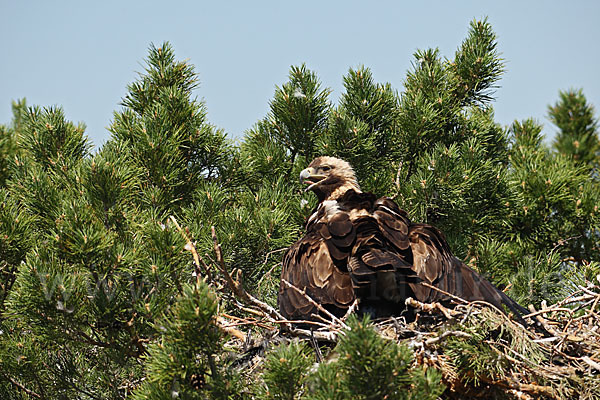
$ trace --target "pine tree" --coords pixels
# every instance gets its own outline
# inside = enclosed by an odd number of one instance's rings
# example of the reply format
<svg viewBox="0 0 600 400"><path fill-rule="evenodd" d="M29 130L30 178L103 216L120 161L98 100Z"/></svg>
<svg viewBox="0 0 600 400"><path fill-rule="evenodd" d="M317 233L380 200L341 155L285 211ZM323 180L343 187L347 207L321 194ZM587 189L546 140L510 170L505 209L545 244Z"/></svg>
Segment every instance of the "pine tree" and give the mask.
<svg viewBox="0 0 600 400"><path fill-rule="evenodd" d="M442 61L437 50L418 51L415 55L414 71L409 72L400 103L400 118L401 146L405 149L398 174L398 199L415 220L434 224L445 232L455 253L461 258L471 257L479 238L500 229L506 214L503 204L509 195L505 179L505 170L507 162L507 139L504 131L494 122L491 104L493 89L503 70L503 63L497 52L495 36L488 21L472 21L468 36L456 52L454 60Z"/></svg>
<svg viewBox="0 0 600 400"><path fill-rule="evenodd" d="M67 271L67 262L61 259L56 243L60 237L56 227L66 219L66 209L76 201L70 196L76 196L79 167L88 153L89 145L83 135L83 126L77 126L65 120L61 109L42 109L34 107L27 110L19 109L15 118L19 123L15 125L18 154L11 162L10 178L3 193L2 224L3 235L2 256L7 272L2 281L10 284L10 290L3 300L2 327L3 341L2 369L6 384L1 388L8 399L19 394L13 387L23 387L23 393L56 393L58 397L70 394L77 378L74 366L78 360L71 355L79 346L65 347L65 337L60 332L68 332L73 335L70 324L74 313L73 305L84 296L81 276L78 270ZM63 371L71 371L70 376Z"/></svg>
<svg viewBox="0 0 600 400"><path fill-rule="evenodd" d="M193 200L192 194L201 183L219 178L227 170L231 152L223 134L206 123L203 105L190 97L196 79L192 68L175 60L172 49L167 43L160 48L151 47L147 73L131 86L122 111L116 114L112 127L113 137L93 156L82 125L75 125L65 120L61 109L29 108L18 127L17 143L20 153L11 164L10 177L3 193L2 221L19 221L1 226L7 238L1 246L8 276L3 278L3 287L13 284L3 304L2 372L5 379L2 388L7 398L18 398L18 393L34 393L42 397L63 398L122 398L136 388L144 375L144 356L157 349L146 345L151 338L160 337L163 325L173 322L169 316L185 313L193 304L201 315L212 315L209 303L193 303L201 290L203 300L208 289L190 289L194 269L184 248L185 238L167 219ZM198 337L210 340L209 330L197 332ZM165 343L175 339L166 334Z"/></svg>
<svg viewBox="0 0 600 400"><path fill-rule="evenodd" d="M142 399L182 398L187 399L223 399L240 398L241 387L239 377L226 365L216 359L222 352L223 336L214 323L217 310L217 299L209 287L199 279L194 285L185 285L182 294L164 316L155 323L158 330L163 332L161 339L151 344L148 349L146 366L147 378L135 391L133 398Z"/></svg>
<svg viewBox="0 0 600 400"><path fill-rule="evenodd" d="M25 99L17 102L13 102L12 106L13 116L13 120L9 126L0 125L0 187L4 187L7 181L10 177L11 171L10 164L18 154L17 137L22 128L23 121L26 108L26 102Z"/></svg>
<svg viewBox="0 0 600 400"><path fill-rule="evenodd" d="M167 211L176 206L186 204L192 199L191 192L206 179L213 179L223 173L229 156L228 145L224 132L218 130L206 122L205 105L192 98L192 92L197 86L197 79L192 67L185 62L176 61L172 48L166 43L159 47L151 46L145 75L129 86L129 91L122 104L125 108L120 112L115 113L115 119L110 128L114 141L128 148L133 164L141 169L143 175L142 188L146 202L160 212Z"/></svg>
<svg viewBox="0 0 600 400"><path fill-rule="evenodd" d="M478 265L498 278L498 282L512 283L512 295L523 302L537 304L544 300L551 301L567 294L568 289L564 282L570 269L598 260L598 238L596 234L599 222L597 205L600 201L597 185L591 180L586 167L561 154L554 154L544 145L541 126L531 119L521 123L515 122L510 129L511 140L508 178L512 196L507 199L506 207L509 211L505 221L507 229L481 243L478 252Z"/></svg>
<svg viewBox="0 0 600 400"><path fill-rule="evenodd" d="M559 128L553 144L554 148L561 154L571 157L577 162L586 165L591 169L597 171L600 154L600 141L598 137L598 123L597 118L594 114L594 108L587 101L581 90L560 91L558 102L548 108L549 117L553 124Z"/></svg>
<svg viewBox="0 0 600 400"><path fill-rule="evenodd" d="M322 90L321 85L314 72L307 70L306 65L291 68L288 82L276 90L275 96L270 105L271 111L271 119L273 126L273 133L276 139L284 144L291 155L292 163L297 155L302 155L309 159L314 156L314 145L315 139L326 128L327 114L329 107L328 96L331 90L327 89Z"/></svg>

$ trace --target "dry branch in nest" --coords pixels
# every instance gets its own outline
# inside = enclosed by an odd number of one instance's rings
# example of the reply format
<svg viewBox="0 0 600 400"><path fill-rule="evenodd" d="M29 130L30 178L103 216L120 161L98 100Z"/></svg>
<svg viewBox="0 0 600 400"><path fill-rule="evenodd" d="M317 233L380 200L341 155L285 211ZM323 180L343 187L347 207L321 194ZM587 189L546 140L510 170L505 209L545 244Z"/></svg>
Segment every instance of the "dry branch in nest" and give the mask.
<svg viewBox="0 0 600 400"><path fill-rule="evenodd" d="M404 319L395 317L374 321L375 329L386 338L401 342L414 349L414 363L438 369L447 388L443 397L453 399L476 398L554 399L600 399L600 288L598 284L589 283L566 298L549 307L543 302L540 310L531 309L531 314L523 316L533 322L538 321L552 336L545 337L523 326L486 302L470 302L452 295L452 307L439 303L423 303L411 298L406 299L406 306L414 309L418 318L408 324ZM319 355L315 341L335 343L348 327L344 320L359 307L357 301L342 319L331 315L305 293L288 282L283 282L308 299L322 314L319 321L288 321L276 309L247 292L240 281L241 273L229 273L214 228L212 228L214 264L224 284L216 283L217 277L197 253L192 241L172 218L187 242L186 249L191 251L198 272L214 281L209 283L222 290L226 285L233 296L232 300L248 317L234 317L222 312L215 322L223 331L237 340L241 353L249 348L250 330L259 328L267 332L261 342L280 341L283 335L309 340Z"/></svg>

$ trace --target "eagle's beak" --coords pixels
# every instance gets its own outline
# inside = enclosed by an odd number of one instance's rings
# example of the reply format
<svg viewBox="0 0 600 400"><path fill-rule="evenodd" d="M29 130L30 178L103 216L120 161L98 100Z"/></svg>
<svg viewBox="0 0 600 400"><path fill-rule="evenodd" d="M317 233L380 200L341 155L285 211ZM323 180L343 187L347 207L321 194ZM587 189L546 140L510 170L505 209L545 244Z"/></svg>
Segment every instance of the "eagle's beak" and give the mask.
<svg viewBox="0 0 600 400"><path fill-rule="evenodd" d="M311 167L302 170L300 174L300 181L305 184L310 184L304 191L308 191L314 188L321 181L327 177L324 175L317 174L315 169Z"/></svg>

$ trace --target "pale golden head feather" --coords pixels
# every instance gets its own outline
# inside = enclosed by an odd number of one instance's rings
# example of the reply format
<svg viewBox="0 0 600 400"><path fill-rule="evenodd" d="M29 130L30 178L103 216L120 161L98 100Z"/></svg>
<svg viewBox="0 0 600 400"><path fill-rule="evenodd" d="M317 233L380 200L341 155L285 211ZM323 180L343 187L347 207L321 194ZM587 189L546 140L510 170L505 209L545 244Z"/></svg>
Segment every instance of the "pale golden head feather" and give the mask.
<svg viewBox="0 0 600 400"><path fill-rule="evenodd" d="M354 171L348 162L337 158L326 156L321 156L313 160L306 169L301 172L300 179L303 183L310 184L306 190L311 190L316 194L320 201L329 200L335 200L351 189L357 192L361 192L356 176Z"/></svg>

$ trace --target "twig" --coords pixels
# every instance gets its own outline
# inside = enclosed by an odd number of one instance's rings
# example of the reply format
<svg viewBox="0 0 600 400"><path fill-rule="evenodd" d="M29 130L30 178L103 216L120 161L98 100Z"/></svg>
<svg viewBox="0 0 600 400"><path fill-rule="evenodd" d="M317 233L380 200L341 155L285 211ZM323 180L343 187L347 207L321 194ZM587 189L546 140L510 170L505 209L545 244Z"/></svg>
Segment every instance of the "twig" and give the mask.
<svg viewBox="0 0 600 400"><path fill-rule="evenodd" d="M177 229L184 238L186 241L186 245L185 249L188 250L192 253L195 264L197 268L200 268L200 263L199 256L195 248L195 247L188 236L183 230L176 220L174 216L171 215L169 218L173 223L176 227Z"/></svg>
<svg viewBox="0 0 600 400"><path fill-rule="evenodd" d="M277 266L281 265L281 263L276 263L278 264L274 264L267 273L263 274L263 275L259 280L257 283L257 285L260 285L265 278L265 277L270 276L273 271Z"/></svg>
<svg viewBox="0 0 600 400"><path fill-rule="evenodd" d="M341 319L341 321L345 322L350 315L355 312L358 307L359 303L359 301L360 300L356 299L354 301L348 309L345 314Z"/></svg>
<svg viewBox="0 0 600 400"><path fill-rule="evenodd" d="M553 398L558 398L556 392L552 387L533 384L522 384L518 383L517 385L519 390L527 392L537 396L542 395Z"/></svg>
<svg viewBox="0 0 600 400"><path fill-rule="evenodd" d="M170 216L170 219L176 227L180 233L186 241L186 246L185 244L184 249L190 251L192 255L194 262L196 277L197 280L201 279L201 267L206 275L211 282L213 279L210 267L206 263L203 259L197 252L196 248L194 244L186 233L181 227L176 220L174 216Z"/></svg>
<svg viewBox="0 0 600 400"><path fill-rule="evenodd" d="M261 270L267 264L269 257L273 254L274 254L287 250L287 248L281 248L268 252L265 256L265 258L262 265L261 266ZM257 283L257 285L261 285L260 284L266 276L269 276L276 267L282 263L276 263L271 267L269 271L262 276Z"/></svg>
<svg viewBox="0 0 600 400"><path fill-rule="evenodd" d="M437 343L446 338L450 336L458 337L463 338L470 338L473 336L465 332L459 331L445 331L445 332L438 336L430 339L428 339L424 342L425 346L430 346Z"/></svg>
<svg viewBox="0 0 600 400"><path fill-rule="evenodd" d="M219 269L224 276L229 287L236 296L243 301L258 308L274 320L285 320L279 312L269 305L259 300L247 293L240 283L234 280L228 271L225 264L220 244L218 242L214 226L210 228L213 240L213 247L216 259L217 259L217 265Z"/></svg>
<svg viewBox="0 0 600 400"><path fill-rule="evenodd" d="M210 267L207 265L203 258L199 255L198 254L198 258L204 269L209 279L210 280L212 281L213 279ZM192 246L194 250L195 252L195 246ZM198 275L198 272L197 273Z"/></svg>
<svg viewBox="0 0 600 400"><path fill-rule="evenodd" d="M437 302L431 303L423 303L416 300L410 297L405 300L405 304L417 309L430 313L436 310L440 311L447 319L452 319L455 315L459 315L457 311L447 309Z"/></svg>
<svg viewBox="0 0 600 400"><path fill-rule="evenodd" d="M216 324L219 328L220 329L226 333L235 337L242 341L243 343L246 342L246 335L242 332L228 325L224 319L222 317L218 316L216 319Z"/></svg>
<svg viewBox="0 0 600 400"><path fill-rule="evenodd" d="M552 312L558 311L562 311L567 312L571 314L573 313L573 310L568 308L558 307L554 307L556 308L547 308L539 311L533 312L529 314L523 315L523 318L527 318Z"/></svg>
<svg viewBox="0 0 600 400"><path fill-rule="evenodd" d="M575 297L570 296L559 302L554 305L556 307L561 307L568 304L577 303L592 300L596 298L599 294L594 294L591 292L592 294L587 294ZM581 290L573 294L578 294L584 292Z"/></svg>
<svg viewBox="0 0 600 400"><path fill-rule="evenodd" d="M310 339L313 337L317 340L321 341L325 341L334 343L337 342L338 336L338 332L328 331L316 331L294 328L288 331L294 336L306 339Z"/></svg>
<svg viewBox="0 0 600 400"><path fill-rule="evenodd" d="M313 348L314 349L317 363L321 363L323 360L323 356L318 343L314 336L314 332L312 330L311 333L312 336L310 341Z"/></svg>
<svg viewBox="0 0 600 400"><path fill-rule="evenodd" d="M266 324L265 322L270 322L270 321L251 319L236 318L236 322L228 322L224 327L235 327L253 325L251 326L256 326L270 330L274 330L275 328L271 326ZM226 318L230 318L232 317L225 314L221 314L221 316Z"/></svg>
<svg viewBox="0 0 600 400"><path fill-rule="evenodd" d="M591 367L599 371L600 371L600 363L593 361L590 357L586 356L585 356L581 358L583 361Z"/></svg>
<svg viewBox="0 0 600 400"><path fill-rule="evenodd" d="M314 334L310 331L296 328L291 325L294 323L305 323L309 321L289 321L280 314L276 309L252 296L245 290L239 280L234 279L227 269L222 252L221 246L218 242L215 228L212 225L211 232L213 243L213 249L216 259L216 266L223 275L227 284L234 295L243 302L259 309L258 311L248 308L241 308L256 315L263 316L269 320L269 322L279 325L292 335L307 338L313 337L319 340L334 342L337 340L337 332L315 332ZM210 268L198 254L193 244L187 235L179 225L174 217L169 217L186 240L186 249L192 252L195 263L198 269L202 265L206 272L210 274ZM247 336L243 332L223 324L223 320L218 317L215 322L219 328L239 339L245 342ZM316 322L310 321L310 323L321 326L325 326Z"/></svg>
<svg viewBox="0 0 600 400"><path fill-rule="evenodd" d="M429 284L425 282L421 282L420 284L424 286L437 291L460 303L461 304L468 304L470 303L466 300L460 297L454 295L441 289Z"/></svg>
<svg viewBox="0 0 600 400"><path fill-rule="evenodd" d="M595 310L596 306L597 306L600 299L600 295L598 295L595 300L590 310L590 315L588 323L589 324L591 325L593 322L593 317L596 315Z"/></svg>
<svg viewBox="0 0 600 400"><path fill-rule="evenodd" d="M39 394L27 388L18 382L14 380L11 376L8 375L3 373L2 375L6 378L7 378L10 383L18 388L30 396L37 398L43 398Z"/></svg>
<svg viewBox="0 0 600 400"><path fill-rule="evenodd" d="M533 398L531 396L524 392L516 389L508 389L508 393L509 393L517 399L520 400L532 400Z"/></svg>
<svg viewBox="0 0 600 400"><path fill-rule="evenodd" d="M471 304L470 304L467 309L467 311L461 320L461 324L465 324L468 319L473 311L475 305Z"/></svg>
<svg viewBox="0 0 600 400"><path fill-rule="evenodd" d="M306 320L294 320L284 319L282 320L272 321L278 324L287 324L308 325L313 325L317 326L321 328L331 329L331 324L326 324L321 322Z"/></svg>
<svg viewBox="0 0 600 400"><path fill-rule="evenodd" d="M282 282L288 287L294 290L300 294L308 300L311 305L312 305L329 317L331 320L335 322L344 328L349 328L344 322L334 315L327 310L308 295L305 290L301 290L286 280L282 278Z"/></svg>
<svg viewBox="0 0 600 400"><path fill-rule="evenodd" d="M251 308L245 307L240 305L239 308L240 310L245 311L249 313L257 316L264 317L265 315L265 313L264 312L260 310L256 310Z"/></svg>
<svg viewBox="0 0 600 400"><path fill-rule="evenodd" d="M269 305L257 299L248 293L238 281L234 280L228 271L222 253L221 246L219 245L214 226L210 228L213 240L213 247L217 263L216 264L218 268L225 277L226 282L235 296L244 302L257 308L264 313L264 317L268 319L271 323L278 324L290 334L298 337L309 338L313 337L319 340L331 342L336 342L338 333L333 331L315 331L313 334L311 331L294 327L292 326L296 321L291 322L285 318L275 309Z"/></svg>

